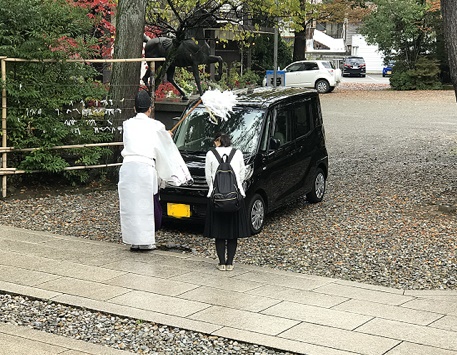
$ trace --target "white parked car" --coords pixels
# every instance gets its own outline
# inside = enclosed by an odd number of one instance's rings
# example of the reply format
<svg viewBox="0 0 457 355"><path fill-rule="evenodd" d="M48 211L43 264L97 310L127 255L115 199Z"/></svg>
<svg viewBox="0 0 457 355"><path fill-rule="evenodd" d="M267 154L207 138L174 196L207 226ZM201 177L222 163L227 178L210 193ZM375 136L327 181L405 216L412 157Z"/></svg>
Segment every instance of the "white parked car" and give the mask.
<svg viewBox="0 0 457 355"><path fill-rule="evenodd" d="M315 60L304 60L291 63L282 70L285 72L285 86L290 87L306 87L315 88L320 93L327 93L333 91L336 86L341 82L341 70L336 68L331 61ZM266 76L263 81L263 86L267 86Z"/></svg>

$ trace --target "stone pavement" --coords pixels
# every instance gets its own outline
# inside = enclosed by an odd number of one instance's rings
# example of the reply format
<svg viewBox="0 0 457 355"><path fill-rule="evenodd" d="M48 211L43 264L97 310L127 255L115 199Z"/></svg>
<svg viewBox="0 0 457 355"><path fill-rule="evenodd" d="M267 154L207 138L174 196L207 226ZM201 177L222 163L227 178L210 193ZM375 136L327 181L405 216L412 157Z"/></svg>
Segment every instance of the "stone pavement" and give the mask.
<svg viewBox="0 0 457 355"><path fill-rule="evenodd" d="M385 354L444 355L457 354L457 291L408 291L246 265L236 264L233 272L220 272L215 267L215 261L175 252L157 250L146 253L130 253L128 246L0 226L0 291L17 294L144 320L303 354L341 355L358 354ZM0 323L0 354L125 354L126 352L50 334L29 328Z"/></svg>

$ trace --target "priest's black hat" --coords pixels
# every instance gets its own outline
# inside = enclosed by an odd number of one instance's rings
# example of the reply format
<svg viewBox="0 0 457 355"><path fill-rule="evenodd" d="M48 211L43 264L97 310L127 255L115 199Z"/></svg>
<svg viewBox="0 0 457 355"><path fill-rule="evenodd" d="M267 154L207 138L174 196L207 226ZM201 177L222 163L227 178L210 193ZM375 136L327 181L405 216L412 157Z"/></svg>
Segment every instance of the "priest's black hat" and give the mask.
<svg viewBox="0 0 457 355"><path fill-rule="evenodd" d="M151 107L152 101L147 91L143 90L140 90L137 94L135 98L135 109L137 113L143 112L144 113L145 112Z"/></svg>

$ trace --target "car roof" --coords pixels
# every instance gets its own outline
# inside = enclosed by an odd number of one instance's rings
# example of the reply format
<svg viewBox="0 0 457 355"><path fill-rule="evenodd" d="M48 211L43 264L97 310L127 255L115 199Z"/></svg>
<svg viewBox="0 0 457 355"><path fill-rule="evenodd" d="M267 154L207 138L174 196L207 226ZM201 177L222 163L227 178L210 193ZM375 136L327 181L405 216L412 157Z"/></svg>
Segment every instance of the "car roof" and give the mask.
<svg viewBox="0 0 457 355"><path fill-rule="evenodd" d="M265 108L282 101L301 97L314 97L319 95L315 89L296 87L287 87L279 86L277 87L261 87L233 90L233 92L237 97L237 102L235 106L245 106L261 108ZM196 102L196 100L188 105L188 107L192 107Z"/></svg>
<svg viewBox="0 0 457 355"><path fill-rule="evenodd" d="M237 96L237 106L246 106L267 107L278 102L292 98L296 98L300 96L306 96L310 97L318 95L316 90L307 88L289 87L277 86L279 87L259 87L252 89L242 89L234 91Z"/></svg>
<svg viewBox="0 0 457 355"><path fill-rule="evenodd" d="M301 60L295 61L287 65L288 66L295 63L299 63L314 62L329 62L329 60L316 60L310 59L308 60Z"/></svg>

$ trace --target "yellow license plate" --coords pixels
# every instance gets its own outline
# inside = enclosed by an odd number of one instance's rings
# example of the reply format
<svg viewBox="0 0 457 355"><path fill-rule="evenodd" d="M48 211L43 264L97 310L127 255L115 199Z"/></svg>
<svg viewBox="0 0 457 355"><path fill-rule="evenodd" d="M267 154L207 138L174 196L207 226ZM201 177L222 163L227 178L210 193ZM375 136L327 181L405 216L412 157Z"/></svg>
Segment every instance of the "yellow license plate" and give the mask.
<svg viewBox="0 0 457 355"><path fill-rule="evenodd" d="M185 204L167 203L167 215L173 217L179 218L190 217L191 213L190 212L190 205Z"/></svg>

